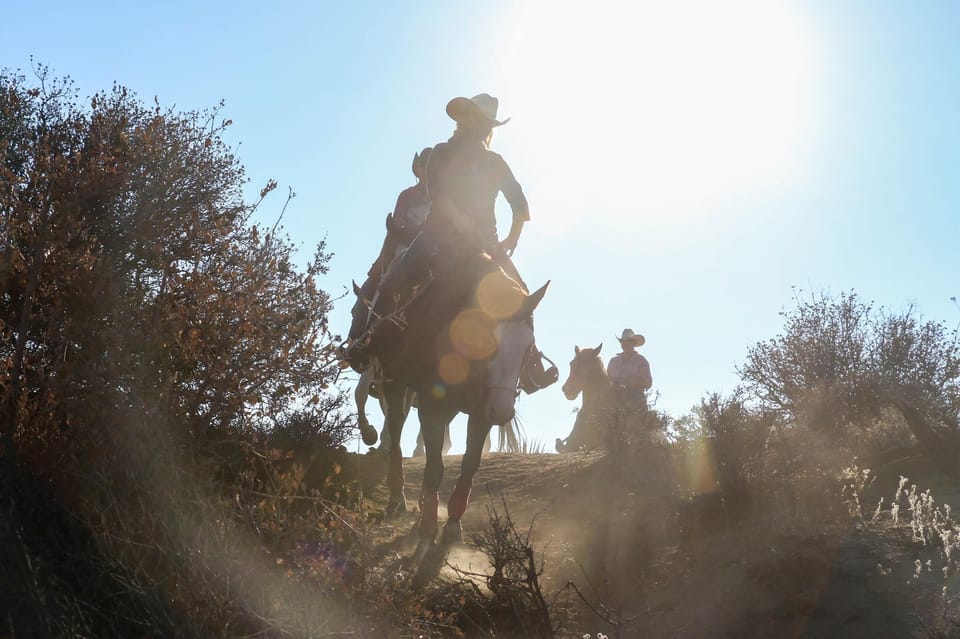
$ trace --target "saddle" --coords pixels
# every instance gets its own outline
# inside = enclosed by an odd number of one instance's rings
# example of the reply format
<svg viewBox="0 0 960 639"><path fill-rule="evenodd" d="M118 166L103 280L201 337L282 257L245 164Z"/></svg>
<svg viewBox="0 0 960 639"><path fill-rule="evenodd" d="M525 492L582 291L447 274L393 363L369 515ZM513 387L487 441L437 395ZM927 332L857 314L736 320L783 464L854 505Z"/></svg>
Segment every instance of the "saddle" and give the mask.
<svg viewBox="0 0 960 639"><path fill-rule="evenodd" d="M557 366L539 350L535 346L531 346L522 366L519 382L519 386L527 395L547 387L558 381L559 373ZM547 361L551 365L548 369L544 367L543 360Z"/></svg>

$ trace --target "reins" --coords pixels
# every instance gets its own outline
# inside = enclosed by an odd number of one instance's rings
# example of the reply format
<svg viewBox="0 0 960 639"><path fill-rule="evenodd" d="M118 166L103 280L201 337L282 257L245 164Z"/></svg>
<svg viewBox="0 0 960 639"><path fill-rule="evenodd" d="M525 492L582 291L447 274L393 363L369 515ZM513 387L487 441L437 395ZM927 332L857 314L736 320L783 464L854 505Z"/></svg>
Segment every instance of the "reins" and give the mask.
<svg viewBox="0 0 960 639"><path fill-rule="evenodd" d="M401 316L410 305L420 297L433 281L433 277L430 273L426 280L421 284L416 287L416 289L409 299L402 305L386 315L380 316L374 310L371 303L364 299L364 304L366 305L375 321L371 323L360 335L353 339L348 338L341 343L339 348L349 351L344 346L362 343L368 343L376 329L386 322L391 322L399 328L403 329L407 326L407 322Z"/></svg>

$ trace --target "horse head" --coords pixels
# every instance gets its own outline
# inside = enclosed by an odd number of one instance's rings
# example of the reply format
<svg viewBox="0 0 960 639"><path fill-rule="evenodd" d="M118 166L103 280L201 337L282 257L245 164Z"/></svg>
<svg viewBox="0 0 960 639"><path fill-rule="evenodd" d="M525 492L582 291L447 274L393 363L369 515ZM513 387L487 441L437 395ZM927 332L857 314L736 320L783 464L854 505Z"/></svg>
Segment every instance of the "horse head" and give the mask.
<svg viewBox="0 0 960 639"><path fill-rule="evenodd" d="M602 342L597 348L581 348L575 345L575 357L570 363L570 374L561 389L568 400L575 400L585 388L600 380L606 380L605 368L600 357Z"/></svg>
<svg viewBox="0 0 960 639"><path fill-rule="evenodd" d="M514 417L519 379L524 360L534 343L534 336L532 314L545 295L549 281L530 295L521 290L516 302L517 308L511 313L502 315L496 325L494 331L496 350L486 363L486 378L484 399L481 413L488 422L495 425L503 425ZM483 295L479 299L483 303Z"/></svg>
<svg viewBox="0 0 960 639"><path fill-rule="evenodd" d="M351 282L356 299L351 310L351 324L348 335L348 343L353 343L362 336L369 324L372 300L378 283L376 279L369 276L362 286L358 286L355 281ZM359 372L366 368L369 362L354 361L348 357L349 349L342 348L338 350L338 356Z"/></svg>

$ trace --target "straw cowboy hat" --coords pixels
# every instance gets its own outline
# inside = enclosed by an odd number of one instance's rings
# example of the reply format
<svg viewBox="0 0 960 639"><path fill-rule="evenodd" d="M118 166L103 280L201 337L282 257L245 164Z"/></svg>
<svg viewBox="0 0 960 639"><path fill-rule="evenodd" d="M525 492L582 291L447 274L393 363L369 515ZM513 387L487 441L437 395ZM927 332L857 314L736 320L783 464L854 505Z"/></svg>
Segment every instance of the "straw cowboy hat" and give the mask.
<svg viewBox="0 0 960 639"><path fill-rule="evenodd" d="M501 121L497 120L498 99L485 93L481 93L471 98L461 97L456 97L447 104L446 111L449 117L458 122L468 115L476 115L485 120L493 127L497 127L507 123L510 118Z"/></svg>
<svg viewBox="0 0 960 639"><path fill-rule="evenodd" d="M432 151L432 147L426 147L421 151L414 155L411 167L412 170L415 175L417 174L416 168L418 164L425 167L430 155Z"/></svg>
<svg viewBox="0 0 960 639"><path fill-rule="evenodd" d="M625 342L629 342L636 346L643 346L645 342L645 339L643 335L634 333L633 329L627 328L622 331L621 336L617 338L621 343Z"/></svg>

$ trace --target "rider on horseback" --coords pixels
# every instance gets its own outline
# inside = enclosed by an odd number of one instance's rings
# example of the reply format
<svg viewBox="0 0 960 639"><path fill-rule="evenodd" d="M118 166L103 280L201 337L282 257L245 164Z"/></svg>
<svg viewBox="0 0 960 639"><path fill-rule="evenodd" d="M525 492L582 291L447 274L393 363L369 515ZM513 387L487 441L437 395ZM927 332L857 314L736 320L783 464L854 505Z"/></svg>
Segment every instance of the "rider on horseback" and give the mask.
<svg viewBox="0 0 960 639"><path fill-rule="evenodd" d="M457 267L463 255L484 252L526 291L527 288L510 258L517 245L524 223L529 220L529 208L521 187L503 157L489 149L493 129L508 122L497 120L498 100L487 94L479 94L472 98L456 97L447 104L446 113L458 124L450 140L434 146L426 167L426 189L430 202L430 211L420 233L403 256L393 262L384 274L377 295L377 309L384 309L382 302L400 304L410 296L410 292L427 279L431 269L442 270ZM499 193L503 193L511 207L513 215L510 231L502 242L498 241L494 201ZM543 371L538 351L533 347L526 377L534 370L537 383L523 387L536 390L556 381L556 370ZM361 344L350 348L354 357L365 347Z"/></svg>
<svg viewBox="0 0 960 639"><path fill-rule="evenodd" d="M427 146L420 153L415 153L411 169L417 179L416 184L403 190L398 197L394 210L387 220L388 231L377 259L368 272L368 276L378 281L399 251L405 249L413 240L419 232L426 219L430 209L430 201L425 182L426 169L432 148Z"/></svg>
<svg viewBox="0 0 960 639"><path fill-rule="evenodd" d="M432 266L457 263L464 253L484 251L513 278L523 284L510 257L517 244L523 225L529 218L528 204L520 186L503 158L488 149L493 129L507 123L496 119L498 100L486 94L481 94L470 99L459 97L449 101L446 112L458 125L449 141L435 145L426 169L426 186L431 202L431 210L420 234L403 257L388 273L379 294L404 298L412 287L423 282ZM499 192L504 193L513 211L513 221L509 235L502 243L498 241L494 204Z"/></svg>
<svg viewBox="0 0 960 639"><path fill-rule="evenodd" d="M645 357L636 352L636 348L645 344L645 337L628 328L623 330L619 340L622 351L611 359L607 367L607 374L620 406L632 413L641 413L647 410L646 392L652 385L652 378L649 363Z"/></svg>

